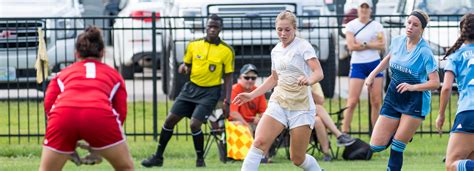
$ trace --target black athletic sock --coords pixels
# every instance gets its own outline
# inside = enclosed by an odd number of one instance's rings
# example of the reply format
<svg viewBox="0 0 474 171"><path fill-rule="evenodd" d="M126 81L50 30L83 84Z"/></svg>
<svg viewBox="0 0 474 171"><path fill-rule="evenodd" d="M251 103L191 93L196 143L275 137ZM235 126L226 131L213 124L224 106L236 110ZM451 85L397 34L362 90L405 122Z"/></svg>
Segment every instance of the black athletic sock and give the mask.
<svg viewBox="0 0 474 171"><path fill-rule="evenodd" d="M173 134L173 129L165 128L163 125L162 130L160 136L159 141L155 155L156 156L160 158L163 158L163 154L166 147Z"/></svg>
<svg viewBox="0 0 474 171"><path fill-rule="evenodd" d="M197 157L198 158L200 159L203 158L204 154L203 147L204 141L204 137L202 131L203 130L198 130L200 131L192 132L192 133L194 144L195 149Z"/></svg>

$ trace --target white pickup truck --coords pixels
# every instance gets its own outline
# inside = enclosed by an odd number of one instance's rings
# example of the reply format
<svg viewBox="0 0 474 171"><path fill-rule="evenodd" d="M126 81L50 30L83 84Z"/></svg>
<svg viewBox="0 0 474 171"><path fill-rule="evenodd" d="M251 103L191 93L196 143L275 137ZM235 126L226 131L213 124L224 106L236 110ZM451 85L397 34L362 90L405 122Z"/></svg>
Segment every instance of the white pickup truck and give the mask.
<svg viewBox="0 0 474 171"><path fill-rule="evenodd" d="M73 28L83 29L82 19L67 18L70 17L80 17L83 10L82 6L78 0L0 0L0 88L22 88L26 85L30 86L36 84L36 72L34 66L37 54L38 44L38 37L37 28L40 27L44 30L47 50L49 61L49 70L54 72L58 71L68 63L74 62L74 45L75 39L79 31Z"/></svg>
<svg viewBox="0 0 474 171"><path fill-rule="evenodd" d="M162 76L165 80L164 91L172 98L178 94L185 79L185 76L177 73L177 67L183 60L187 44L190 40L205 37L205 28L206 18L212 14L216 14L223 18L223 29L220 35L223 40L234 48L235 54L235 61L236 75L243 64L250 63L256 65L259 70L259 74L263 77L270 75L271 66L270 53L272 49L279 41L274 26L274 22L275 18L281 11L288 10L292 11L299 16L298 26L299 36L309 41L313 46L323 66L325 77L322 83L325 94L331 97L334 89L335 73L335 42L334 37L336 20L328 17L320 17L331 14L323 0L241 0L237 1L233 0L175 0L171 15L174 16L184 17L172 20L169 24L171 28L175 28L168 37L170 41L167 49L170 53L164 64L169 64L164 67Z"/></svg>

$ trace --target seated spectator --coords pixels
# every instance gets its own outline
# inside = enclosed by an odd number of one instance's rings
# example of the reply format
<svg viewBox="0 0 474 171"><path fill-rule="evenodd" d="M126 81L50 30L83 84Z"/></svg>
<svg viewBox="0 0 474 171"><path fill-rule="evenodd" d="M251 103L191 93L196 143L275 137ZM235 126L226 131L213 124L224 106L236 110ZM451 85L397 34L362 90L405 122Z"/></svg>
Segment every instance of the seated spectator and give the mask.
<svg viewBox="0 0 474 171"><path fill-rule="evenodd" d="M243 124L248 126L253 134L254 134L256 126L259 121L261 117L260 115L264 113L267 107L266 97L262 95L242 105L230 104L230 112L229 121L237 121ZM239 94L243 92L250 92L256 88L255 83L258 76L257 68L251 64L246 64L241 68L239 77L236 84L233 85L232 89L231 98L232 100Z"/></svg>
<svg viewBox="0 0 474 171"><path fill-rule="evenodd" d="M336 126L334 122L329 115L322 105L323 105L324 101L324 95L321 88L320 84L317 83L312 86L312 91L313 99L316 105L315 131L318 140L321 145L322 151L324 155L323 161L331 161L333 157L329 150L329 141L327 132L326 128L330 130L337 138L336 142L338 146L346 146L350 145L356 141L349 135L341 132Z"/></svg>

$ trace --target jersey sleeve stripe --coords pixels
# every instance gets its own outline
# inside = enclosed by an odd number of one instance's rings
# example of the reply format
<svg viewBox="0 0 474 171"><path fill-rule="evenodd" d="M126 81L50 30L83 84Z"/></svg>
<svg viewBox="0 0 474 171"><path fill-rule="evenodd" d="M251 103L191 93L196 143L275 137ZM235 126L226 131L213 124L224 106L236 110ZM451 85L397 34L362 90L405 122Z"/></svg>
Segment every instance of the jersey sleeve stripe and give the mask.
<svg viewBox="0 0 474 171"><path fill-rule="evenodd" d="M61 92L64 92L64 84L58 77L57 82Z"/></svg>
<svg viewBox="0 0 474 171"><path fill-rule="evenodd" d="M113 101L112 100L114 96L118 90L118 89L120 86L120 82L116 84L113 88L111 92L109 97L109 101Z"/></svg>

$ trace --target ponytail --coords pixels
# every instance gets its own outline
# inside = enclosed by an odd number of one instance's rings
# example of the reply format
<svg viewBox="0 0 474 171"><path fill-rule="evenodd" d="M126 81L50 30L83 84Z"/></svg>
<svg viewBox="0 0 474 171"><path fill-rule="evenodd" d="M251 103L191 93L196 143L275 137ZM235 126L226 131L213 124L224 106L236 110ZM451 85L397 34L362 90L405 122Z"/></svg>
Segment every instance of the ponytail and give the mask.
<svg viewBox="0 0 474 171"><path fill-rule="evenodd" d="M86 28L84 32L79 35L75 44L76 51L78 52L80 57L85 58L87 57L102 58L102 50L103 52L105 46L104 43L101 32L101 29L95 26L90 26Z"/></svg>

